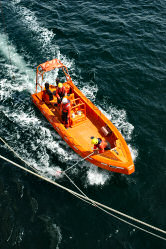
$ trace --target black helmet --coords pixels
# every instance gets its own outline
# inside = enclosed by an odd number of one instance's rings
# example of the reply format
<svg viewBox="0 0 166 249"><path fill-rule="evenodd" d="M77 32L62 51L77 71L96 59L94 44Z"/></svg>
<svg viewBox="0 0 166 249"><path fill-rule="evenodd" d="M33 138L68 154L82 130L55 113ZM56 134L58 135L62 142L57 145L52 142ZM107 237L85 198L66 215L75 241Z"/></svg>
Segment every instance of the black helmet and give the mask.
<svg viewBox="0 0 166 249"><path fill-rule="evenodd" d="M46 81L45 86L46 90L50 89L49 88L49 83L47 82Z"/></svg>
<svg viewBox="0 0 166 249"><path fill-rule="evenodd" d="M58 78L56 78L56 82L57 86L59 82L60 84L60 79Z"/></svg>

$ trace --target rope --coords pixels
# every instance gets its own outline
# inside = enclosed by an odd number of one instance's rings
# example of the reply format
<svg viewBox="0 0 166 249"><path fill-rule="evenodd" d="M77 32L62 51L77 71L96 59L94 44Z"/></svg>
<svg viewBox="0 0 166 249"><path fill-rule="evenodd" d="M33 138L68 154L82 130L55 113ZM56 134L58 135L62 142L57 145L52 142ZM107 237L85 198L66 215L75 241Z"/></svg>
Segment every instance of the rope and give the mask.
<svg viewBox="0 0 166 249"><path fill-rule="evenodd" d="M75 166L80 162L83 161L90 156L94 154L94 152L92 152L92 153L85 157L80 160L70 167L63 171L62 170L63 173L67 171Z"/></svg>
<svg viewBox="0 0 166 249"><path fill-rule="evenodd" d="M34 175L63 189L85 202L98 208L104 212L120 220L121 221L137 228L152 235L161 239L166 240L166 238L163 237L148 231L119 217L109 212L110 211L120 215L125 217L136 222L151 228L162 233L166 234L166 231L163 230L148 224L132 217L116 210L109 207L93 200L86 196L84 192L76 185L64 171L61 172L65 174L65 175L70 181L82 194L82 195L67 188L51 180L50 179L38 174L31 171L14 162L13 162L6 158L0 155L0 158L9 162L17 167L18 167ZM27 162L22 159L6 142L0 137L0 139L9 149L13 151L13 153L17 156L25 163L34 170L36 171L37 170L33 167ZM104 209L108 209L109 211L108 211ZM89 156L90 156L89 154L86 158Z"/></svg>
<svg viewBox="0 0 166 249"><path fill-rule="evenodd" d="M117 214L121 214L120 215L132 220L136 221L138 223L142 224L155 230L162 233L166 234L166 231L163 230L148 224L132 217L125 214L109 207L84 196L76 192L72 191L72 190L61 185L49 179L30 170L25 168L22 166L0 155L0 158L8 162L25 171L31 174L36 176L41 179L46 181L64 190L86 202L92 205L93 205L93 203L97 205L97 207L106 213L128 224L150 234L163 240L166 240L166 238L163 237L151 232L147 231L147 230L133 224L109 212L110 210L111 211ZM104 209L108 209L109 211L108 211Z"/></svg>
<svg viewBox="0 0 166 249"><path fill-rule="evenodd" d="M26 164L36 172L38 173L38 171L26 161L19 156L13 149L13 148L8 145L5 141L5 140L0 137L0 139L9 149L10 150L22 161ZM85 195L85 193L77 186L65 172L66 170L65 171L56 171L63 174L68 178L68 179L80 192L81 193L88 199L89 199L87 195ZM75 166L77 163L81 161L86 159L88 157L94 153L94 152L92 153L83 159L82 159L75 164L69 168L67 170L68 170ZM96 206L94 203L92 204ZM92 201L88 202L89 203Z"/></svg>
<svg viewBox="0 0 166 249"><path fill-rule="evenodd" d="M89 199L89 197L76 185L66 173L64 173L65 175L69 180L80 192L81 194L82 192L83 196L85 196L88 201L89 204L92 204L97 207L97 205L92 201L94 200Z"/></svg>
<svg viewBox="0 0 166 249"><path fill-rule="evenodd" d="M57 171L60 173L64 174L69 180L80 192L81 193L88 199L88 196L86 195L85 194L71 179L65 172L78 164L78 162L79 162L86 159L88 157L94 153L94 152L92 153L83 159L82 159L72 166L66 170L64 171ZM13 148L8 145L5 141L5 140L0 137L0 139L9 149L10 150L22 161L26 164L36 172L38 173L38 171L26 161L19 156L13 149Z"/></svg>
<svg viewBox="0 0 166 249"><path fill-rule="evenodd" d="M13 148L8 145L5 141L5 140L0 137L0 139L9 149L10 150L16 155L16 158L17 156L20 160L26 164L36 172L38 172L34 167L29 164L30 163L26 161L19 156L13 149Z"/></svg>

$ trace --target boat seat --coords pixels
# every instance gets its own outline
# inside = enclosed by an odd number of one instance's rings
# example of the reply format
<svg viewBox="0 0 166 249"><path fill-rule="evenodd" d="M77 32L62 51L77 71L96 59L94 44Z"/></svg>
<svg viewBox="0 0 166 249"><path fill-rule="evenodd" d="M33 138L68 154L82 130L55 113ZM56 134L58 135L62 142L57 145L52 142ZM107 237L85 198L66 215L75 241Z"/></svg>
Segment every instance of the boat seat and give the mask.
<svg viewBox="0 0 166 249"><path fill-rule="evenodd" d="M86 120L86 107L85 102L84 104L80 98L76 98L75 100L74 98L75 103L76 104L72 106L71 111L71 127L74 127L82 123Z"/></svg>

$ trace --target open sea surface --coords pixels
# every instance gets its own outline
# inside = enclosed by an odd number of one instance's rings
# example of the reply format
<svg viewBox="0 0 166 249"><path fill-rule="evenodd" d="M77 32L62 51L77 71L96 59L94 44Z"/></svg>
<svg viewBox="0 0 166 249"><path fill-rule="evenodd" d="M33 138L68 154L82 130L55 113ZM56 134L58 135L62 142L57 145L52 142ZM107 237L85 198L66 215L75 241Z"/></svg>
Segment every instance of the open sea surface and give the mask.
<svg viewBox="0 0 166 249"><path fill-rule="evenodd" d="M0 136L25 160L35 167L39 172L65 186L74 188L65 177L57 178L55 174L57 169L65 169L81 159L61 138L32 103L30 97L35 90L35 70L38 65L54 58L59 58L66 65L75 84L114 124L120 131L129 145L135 165L135 173L128 176L101 170L87 162L81 162L68 173L71 179L90 197L111 207L162 229L166 230L166 77L166 1L162 0L109 0L102 1L70 0L0 0L0 118ZM0 249L141 249L166 249L166 242L120 221L87 204L58 188L16 168L5 161L0 160ZM22 165L24 164L0 142L0 154ZM49 81L55 81L56 75L52 74Z"/></svg>

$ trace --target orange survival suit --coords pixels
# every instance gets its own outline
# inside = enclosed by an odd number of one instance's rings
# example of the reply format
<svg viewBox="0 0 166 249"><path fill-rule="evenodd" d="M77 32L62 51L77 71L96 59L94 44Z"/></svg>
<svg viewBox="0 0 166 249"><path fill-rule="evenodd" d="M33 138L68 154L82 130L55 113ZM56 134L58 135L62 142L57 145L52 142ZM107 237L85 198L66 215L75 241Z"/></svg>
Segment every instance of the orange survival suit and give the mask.
<svg viewBox="0 0 166 249"><path fill-rule="evenodd" d="M45 83L45 90L43 91L42 100L46 102L46 103L52 100L53 100L53 94L50 90L49 87L49 83Z"/></svg>
<svg viewBox="0 0 166 249"><path fill-rule="evenodd" d="M102 153L106 150L110 150L111 149L109 144L100 138L96 138L98 139L98 144L95 144L94 146L94 150L98 149L100 154L101 153Z"/></svg>
<svg viewBox="0 0 166 249"><path fill-rule="evenodd" d="M62 107L61 111L62 109L62 123L65 124L65 128L68 128L69 126L71 114L71 105L69 100L68 99L68 103L64 104L62 103L61 109Z"/></svg>
<svg viewBox="0 0 166 249"><path fill-rule="evenodd" d="M56 94L57 100L59 105L62 101L63 97L67 95L67 93L65 87L64 86L61 88L57 87Z"/></svg>

